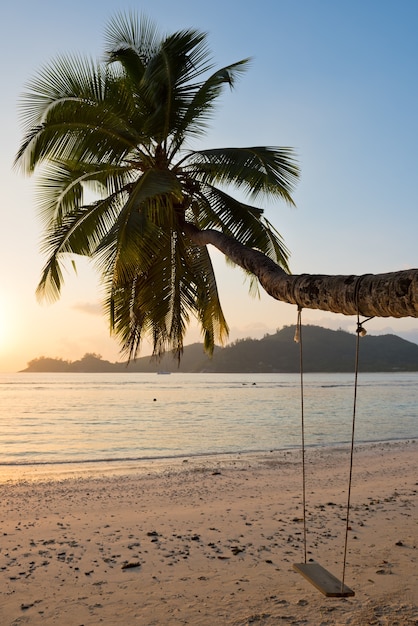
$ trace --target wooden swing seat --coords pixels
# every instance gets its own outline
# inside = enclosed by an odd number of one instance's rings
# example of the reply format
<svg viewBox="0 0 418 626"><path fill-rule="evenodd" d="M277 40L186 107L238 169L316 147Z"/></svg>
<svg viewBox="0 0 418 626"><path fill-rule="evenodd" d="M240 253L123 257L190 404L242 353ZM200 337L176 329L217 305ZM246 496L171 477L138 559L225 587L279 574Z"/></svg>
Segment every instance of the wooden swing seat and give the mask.
<svg viewBox="0 0 418 626"><path fill-rule="evenodd" d="M328 597L350 597L355 595L354 591L344 584L329 572L316 562L311 562L309 563L298 563L293 565L294 570L301 574L323 594Z"/></svg>

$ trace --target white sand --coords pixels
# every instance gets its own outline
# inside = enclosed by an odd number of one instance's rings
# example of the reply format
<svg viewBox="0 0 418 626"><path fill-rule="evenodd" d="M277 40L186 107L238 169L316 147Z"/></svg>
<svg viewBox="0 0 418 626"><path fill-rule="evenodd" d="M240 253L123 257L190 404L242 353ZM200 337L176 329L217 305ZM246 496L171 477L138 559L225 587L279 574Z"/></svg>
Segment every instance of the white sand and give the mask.
<svg viewBox="0 0 418 626"><path fill-rule="evenodd" d="M235 625L311 624L316 625L418 625L417 442L403 442L356 447L346 573L344 582L356 591L353 598L326 598L292 569L293 563L303 561L303 536L300 459L298 452L276 452L268 454L200 458L153 464L148 474L143 467L125 469L126 475L86 476L56 480L37 476L37 480L8 479L0 483L1 498L0 591L0 626L28 624L83 626L108 625ZM310 450L307 459L308 558L313 558L340 578L342 573L349 455L347 450Z"/></svg>

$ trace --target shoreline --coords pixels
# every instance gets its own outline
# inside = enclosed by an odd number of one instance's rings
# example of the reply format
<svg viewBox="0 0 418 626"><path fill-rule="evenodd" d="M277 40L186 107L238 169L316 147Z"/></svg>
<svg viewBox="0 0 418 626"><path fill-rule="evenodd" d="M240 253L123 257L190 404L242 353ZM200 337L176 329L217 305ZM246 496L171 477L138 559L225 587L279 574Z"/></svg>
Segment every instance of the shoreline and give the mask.
<svg viewBox="0 0 418 626"><path fill-rule="evenodd" d="M2 626L14 626L18 624L74 626L123 623L144 626L214 626L276 625L280 623L363 626L367 623L416 625L418 619L417 540L417 441L356 446L345 583L356 592L353 598L326 598L293 569L293 563L303 561L302 494L300 456L295 450L274 453L178 460L147 471L34 480L16 480L0 483L2 541L0 545L0 613ZM307 450L307 501L308 555L341 579L349 451L341 448L323 449Z"/></svg>
<svg viewBox="0 0 418 626"><path fill-rule="evenodd" d="M0 462L0 483L25 480L32 481L54 480L58 481L69 478L80 478L92 476L113 476L136 474L141 475L156 472L162 472L166 466L175 465L196 461L208 462L230 461L234 464L252 458L291 454L296 457L301 454L300 446L289 446L284 448L265 450L250 450L180 454L157 457L146 456L137 458L93 459L74 461L66 461L8 462ZM406 437L408 438L367 441L359 441L355 443L354 450L358 451L383 446L393 446L416 443L418 437ZM307 454L314 451L343 451L349 449L350 442L340 442L331 444L305 444L305 449Z"/></svg>

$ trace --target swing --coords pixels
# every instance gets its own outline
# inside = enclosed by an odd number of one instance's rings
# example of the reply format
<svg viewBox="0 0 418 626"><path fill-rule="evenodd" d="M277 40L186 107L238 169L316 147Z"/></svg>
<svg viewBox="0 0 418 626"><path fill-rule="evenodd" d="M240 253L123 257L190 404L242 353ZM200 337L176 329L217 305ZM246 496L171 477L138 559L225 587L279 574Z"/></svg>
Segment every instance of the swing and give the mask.
<svg viewBox="0 0 418 626"><path fill-rule="evenodd" d="M343 568L341 581L315 561L307 563L307 540L306 517L306 486L304 408L303 379L303 360L302 337L301 307L298 307L298 316L295 337L295 341L300 345L300 378L301 400L301 437L303 488L303 529L304 563L294 563L293 568L304 577L323 594L328 597L351 597L355 595L354 591L345 584L345 576L348 536L353 460L357 389L359 351L359 337L364 336L366 332L359 320L359 313L357 317L357 332L355 366L354 399L352 426L351 447L347 505L346 512L346 525L343 562ZM368 317L365 321L372 319Z"/></svg>

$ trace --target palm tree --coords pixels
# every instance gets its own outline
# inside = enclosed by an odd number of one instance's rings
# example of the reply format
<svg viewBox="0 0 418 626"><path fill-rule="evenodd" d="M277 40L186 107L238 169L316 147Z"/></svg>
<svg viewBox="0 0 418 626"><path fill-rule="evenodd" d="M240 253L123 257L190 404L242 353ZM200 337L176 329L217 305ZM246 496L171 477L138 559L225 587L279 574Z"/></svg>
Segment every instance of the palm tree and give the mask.
<svg viewBox="0 0 418 626"><path fill-rule="evenodd" d="M282 198L292 205L291 189L299 174L291 149L263 147L191 150L189 143L203 135L224 86L233 87L248 63L248 58L213 72L205 33L187 29L161 38L150 21L120 14L110 22L106 32L107 53L103 64L75 57L60 58L39 73L21 102L26 132L16 160L29 173L40 168L39 199L45 230L43 246L47 259L38 288L39 297L58 298L63 281L62 262L70 255L84 255L96 261L105 286L105 304L112 329L131 358L138 352L144 334L151 335L155 354L161 354L169 347L180 356L184 336L191 314L197 317L203 331L205 348L209 351L229 332L219 299L215 277L207 247L195 244L196 232L215 230L265 254L286 271L288 254L279 234L264 217L262 210L231 197L228 187L246 191L254 200L261 194Z"/></svg>
<svg viewBox="0 0 418 626"><path fill-rule="evenodd" d="M271 297L305 307L344 313L395 317L418 316L418 270L373 276L291 276L288 267L288 252L280 236L254 203L262 195L294 204L291 196L299 171L291 148L260 147L192 150L189 144L203 137L217 101L226 85L232 88L248 64L248 58L213 72L205 33L187 29L161 38L149 20L119 14L110 22L106 32L107 53L101 64L77 57L61 57L41 71L31 83L21 105L26 132L15 161L29 174L40 169L39 202L45 230L43 246L47 259L38 288L39 297L58 298L63 283L62 262L79 254L93 259L103 278L105 306L112 329L130 358L137 354L144 334L151 336L157 356L170 347L180 357L184 335L191 316L196 316L201 326L207 351L212 351L215 341L225 340L228 330L219 299L215 277L207 247L211 243L250 276L250 289L256 288L256 278ZM230 195L231 188L246 193L252 204L247 204Z"/></svg>

